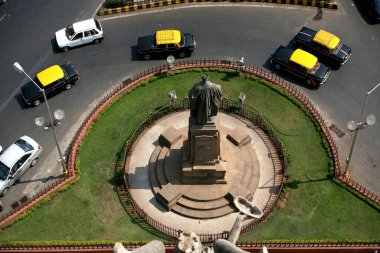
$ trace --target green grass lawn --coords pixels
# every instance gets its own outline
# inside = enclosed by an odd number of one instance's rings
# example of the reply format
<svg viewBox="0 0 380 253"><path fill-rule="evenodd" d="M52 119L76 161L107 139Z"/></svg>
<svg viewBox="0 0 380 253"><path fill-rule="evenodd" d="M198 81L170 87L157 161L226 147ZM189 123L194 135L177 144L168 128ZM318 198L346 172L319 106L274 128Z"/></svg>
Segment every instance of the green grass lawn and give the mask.
<svg viewBox="0 0 380 253"><path fill-rule="evenodd" d="M167 93L171 90L176 90L178 99L186 96L192 85L200 80L201 72L187 72L167 78L160 78L147 85L141 86L126 94L110 106L102 116L95 122L80 148L79 157L80 181L71 188L60 194L51 201L42 206L25 218L0 232L0 242L51 240L87 241L104 240L148 241L158 238L156 233L152 233L140 227L127 213L122 206L114 189L117 178L115 178L115 164L119 153L132 131L140 124L148 113L167 103ZM240 241L269 240L365 240L370 239L379 240L380 215L377 210L334 183L331 178L332 173L328 156L322 145L322 139L313 122L296 106L284 96L280 95L270 88L255 81L248 80L230 73L208 71L211 81L221 84L224 97L236 100L240 92L246 93L247 97L245 103L261 112L273 124L285 146L291 160L289 173L291 174L285 208L277 209L270 220L256 229L241 236Z"/></svg>

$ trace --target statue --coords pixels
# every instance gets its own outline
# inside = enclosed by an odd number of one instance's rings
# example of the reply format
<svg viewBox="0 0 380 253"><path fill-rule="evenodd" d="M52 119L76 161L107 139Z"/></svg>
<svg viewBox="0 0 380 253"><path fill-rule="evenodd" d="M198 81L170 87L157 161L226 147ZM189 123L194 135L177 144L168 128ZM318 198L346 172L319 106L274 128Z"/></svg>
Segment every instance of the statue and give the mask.
<svg viewBox="0 0 380 253"><path fill-rule="evenodd" d="M116 242L114 246L113 251L115 253L165 253L165 246L161 241L155 240L153 240L139 248L129 251L126 249L124 247L121 242Z"/></svg>
<svg viewBox="0 0 380 253"><path fill-rule="evenodd" d="M197 124L204 125L213 121L212 117L217 115L218 110L220 101L222 97L222 94L220 85L215 84L210 81L207 74L202 74L202 80L193 86L189 93L190 109L190 117L194 117L194 123Z"/></svg>

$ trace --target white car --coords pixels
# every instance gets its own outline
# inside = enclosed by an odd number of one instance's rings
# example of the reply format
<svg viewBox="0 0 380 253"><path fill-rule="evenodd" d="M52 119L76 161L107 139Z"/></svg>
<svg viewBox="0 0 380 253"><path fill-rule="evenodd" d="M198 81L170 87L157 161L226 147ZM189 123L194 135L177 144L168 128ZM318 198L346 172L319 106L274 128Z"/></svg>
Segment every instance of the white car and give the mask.
<svg viewBox="0 0 380 253"><path fill-rule="evenodd" d="M38 159L42 151L42 147L35 141L31 138L27 136L22 136L14 143L3 152L0 156L0 196L4 196L8 191L10 186L12 186L17 179L26 171L31 167L37 164Z"/></svg>
<svg viewBox="0 0 380 253"><path fill-rule="evenodd" d="M70 48L90 43L94 43L96 44L101 42L104 37L102 27L100 23L97 19L89 19L77 22L76 22L56 32L55 36L58 47L63 51L68 51Z"/></svg>

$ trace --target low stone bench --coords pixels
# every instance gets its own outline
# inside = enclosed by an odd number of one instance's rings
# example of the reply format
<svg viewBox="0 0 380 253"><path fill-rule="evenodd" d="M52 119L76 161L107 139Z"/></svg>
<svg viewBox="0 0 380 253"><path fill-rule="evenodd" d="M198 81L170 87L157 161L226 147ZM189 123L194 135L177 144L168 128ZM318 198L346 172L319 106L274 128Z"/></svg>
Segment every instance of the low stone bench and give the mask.
<svg viewBox="0 0 380 253"><path fill-rule="evenodd" d="M176 204L178 199L182 197L182 194L178 191L177 191L176 187L170 184L170 183L168 184L163 186L162 189L159 190L157 194L157 199L163 206L167 208L168 211L170 211L172 206Z"/></svg>

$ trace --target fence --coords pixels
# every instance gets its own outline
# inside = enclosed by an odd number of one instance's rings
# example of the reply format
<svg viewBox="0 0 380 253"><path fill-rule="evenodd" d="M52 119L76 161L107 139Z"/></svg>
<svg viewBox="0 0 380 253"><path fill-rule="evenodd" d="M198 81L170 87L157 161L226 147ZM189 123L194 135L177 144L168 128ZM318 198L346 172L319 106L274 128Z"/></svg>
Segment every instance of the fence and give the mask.
<svg viewBox="0 0 380 253"><path fill-rule="evenodd" d="M354 253L363 253L374 252L380 248L380 244L376 242L306 242L302 243L272 242L238 242L236 246L248 252L257 252L264 246L268 247L269 252L313 252L325 252L338 253L343 252ZM5 252L18 252L16 253L25 252L69 252L108 253L112 253L114 244L112 243L104 243L100 244L96 243L88 244L79 245L81 244L65 244L61 245L57 244L48 246L30 246L26 245L24 246L20 245L16 246L0 246L0 253ZM136 249L146 244L143 243L128 243L122 245L129 250ZM170 253L174 253L175 243L165 242L165 252Z"/></svg>
<svg viewBox="0 0 380 253"><path fill-rule="evenodd" d="M17 217L63 185L71 181L76 178L75 167L75 161L79 145L86 134L88 129L94 121L113 100L126 91L142 81L146 80L155 75L166 74L168 70L168 64L158 65L141 72L117 85L101 99L97 104L90 112L76 133L72 141L67 150L67 165L69 172L69 177L58 179L25 202L19 204L16 208L11 211L1 215L0 220L0 227L2 227L7 223ZM297 88L273 74L259 68L250 66L246 66L242 73L251 74L275 84L287 91L299 100L317 121L327 140L332 153L334 165L334 176L351 187L364 196L378 205L380 205L380 198L376 195L370 192L365 188L351 179L344 179L341 174L338 149L332 136L326 124L317 110L308 98L303 95ZM237 65L235 61L220 59L191 59L176 61L172 69L173 71L178 70L195 68L214 67L230 69L237 69Z"/></svg>

